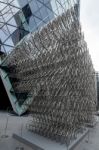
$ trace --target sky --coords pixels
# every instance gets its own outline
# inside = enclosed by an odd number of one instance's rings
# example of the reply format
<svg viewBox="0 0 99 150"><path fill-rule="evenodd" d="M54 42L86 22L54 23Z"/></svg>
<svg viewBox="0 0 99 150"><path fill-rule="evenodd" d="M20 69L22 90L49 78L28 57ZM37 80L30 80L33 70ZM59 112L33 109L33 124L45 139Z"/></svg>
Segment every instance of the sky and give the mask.
<svg viewBox="0 0 99 150"><path fill-rule="evenodd" d="M84 32L85 39L87 43L89 49L89 53L90 52L94 67L96 71L99 71L99 0L81 0L81 10L80 19L82 27L82 31Z"/></svg>

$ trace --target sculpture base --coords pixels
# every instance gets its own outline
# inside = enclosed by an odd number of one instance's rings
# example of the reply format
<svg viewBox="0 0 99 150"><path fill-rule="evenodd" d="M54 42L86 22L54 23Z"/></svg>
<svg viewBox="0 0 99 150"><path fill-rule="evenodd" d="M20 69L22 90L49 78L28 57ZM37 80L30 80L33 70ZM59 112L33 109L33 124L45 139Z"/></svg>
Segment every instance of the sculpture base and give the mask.
<svg viewBox="0 0 99 150"><path fill-rule="evenodd" d="M22 143L34 149L35 150L61 150L59 149L64 150L69 150L75 147L88 133L88 129L86 128L83 133L79 133L76 139L67 147L67 145L65 144L61 144L51 140L47 138L41 136L37 134L31 133L33 132L25 131L21 134L23 135L13 134L13 138Z"/></svg>

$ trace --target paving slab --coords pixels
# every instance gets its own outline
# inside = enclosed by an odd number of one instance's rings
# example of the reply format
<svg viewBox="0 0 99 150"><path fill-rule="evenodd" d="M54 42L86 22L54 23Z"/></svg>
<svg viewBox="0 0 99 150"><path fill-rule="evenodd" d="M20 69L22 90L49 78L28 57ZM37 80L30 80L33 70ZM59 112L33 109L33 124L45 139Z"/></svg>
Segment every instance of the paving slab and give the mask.
<svg viewBox="0 0 99 150"><path fill-rule="evenodd" d="M26 130L26 124L32 119L30 115L24 116L23 117L13 116L9 114L4 112L0 112L0 150L34 150L34 149L28 146L27 146L23 143L16 140L12 138L13 133L17 134L21 136L25 135L24 134L24 130ZM76 145L75 148L73 146L73 150L99 150L99 119L97 120L98 122L95 127L91 128L89 128L89 132L87 136ZM49 144L49 148L50 150L50 146ZM30 133L31 135L33 134L31 133ZM32 141L34 142L33 139ZM62 150L61 148L60 150ZM65 147L66 149L66 146Z"/></svg>

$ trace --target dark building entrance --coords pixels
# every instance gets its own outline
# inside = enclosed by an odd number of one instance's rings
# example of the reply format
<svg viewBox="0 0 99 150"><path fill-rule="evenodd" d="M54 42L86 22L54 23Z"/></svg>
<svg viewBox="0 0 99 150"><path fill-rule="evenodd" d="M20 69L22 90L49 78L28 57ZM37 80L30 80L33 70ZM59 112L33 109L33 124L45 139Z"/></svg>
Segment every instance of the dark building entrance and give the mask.
<svg viewBox="0 0 99 150"><path fill-rule="evenodd" d="M0 76L0 110L12 110L12 106L11 105L7 94L2 81Z"/></svg>

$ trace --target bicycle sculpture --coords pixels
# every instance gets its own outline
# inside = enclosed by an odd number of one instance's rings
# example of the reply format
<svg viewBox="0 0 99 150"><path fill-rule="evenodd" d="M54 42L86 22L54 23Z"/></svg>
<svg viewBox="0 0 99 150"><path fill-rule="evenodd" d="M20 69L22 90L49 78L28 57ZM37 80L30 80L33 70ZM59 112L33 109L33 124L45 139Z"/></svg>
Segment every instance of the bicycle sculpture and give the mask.
<svg viewBox="0 0 99 150"><path fill-rule="evenodd" d="M29 110L31 111L33 120L29 127L32 131L41 135L48 137L57 141L70 143L73 138L77 135L79 129L87 123L91 123L94 119L95 103L96 99L95 78L95 72L92 63L91 59L81 28L79 21L76 15L76 12L74 6L57 17L52 21L38 31L30 34L21 41L9 56L5 63L9 69L9 78L11 79L13 87L18 97L21 105L22 101L22 97L25 100L26 97L30 95L33 97L31 106L29 106ZM22 96L24 92L23 97ZM28 105L28 103L25 104Z"/></svg>

